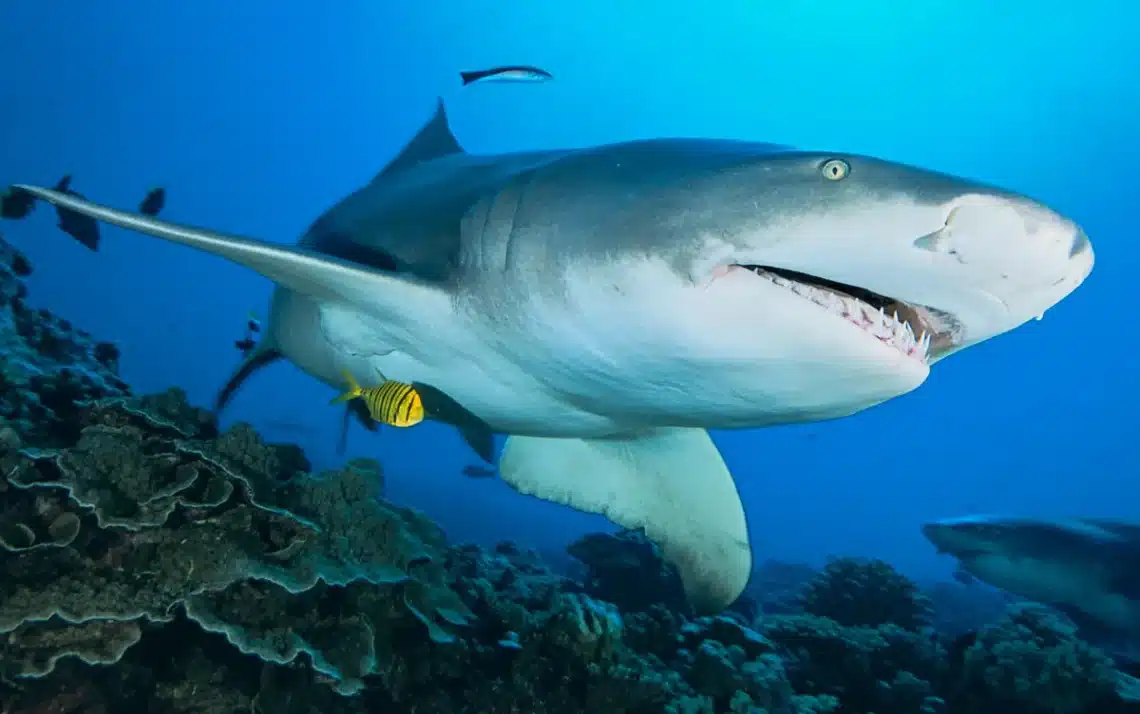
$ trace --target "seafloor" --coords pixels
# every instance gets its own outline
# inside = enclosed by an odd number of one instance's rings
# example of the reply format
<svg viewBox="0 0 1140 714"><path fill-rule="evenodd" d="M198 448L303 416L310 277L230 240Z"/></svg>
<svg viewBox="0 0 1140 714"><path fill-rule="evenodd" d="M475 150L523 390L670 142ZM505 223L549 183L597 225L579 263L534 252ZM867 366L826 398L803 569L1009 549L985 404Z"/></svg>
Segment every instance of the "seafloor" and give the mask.
<svg viewBox="0 0 1140 714"><path fill-rule="evenodd" d="M372 712L379 714L656 714L804 714L812 711L851 714L1116 714L1140 710L1120 694L1129 681L1104 653L1079 639L1070 623L1042 606L988 599L954 583L923 590L882 561L840 557L822 570L771 562L760 568L746 598L720 617L693 617L675 576L637 533L589 536L569 548L580 568L557 573L535 554L508 542L489 550L449 543L440 528L418 512L384 500L382 466L371 459L350 462L341 470L314 475L301 449L291 444L266 444L248 424L219 433L213 414L188 404L180 389L139 397L117 375L118 351L47 311L31 307L23 279L33 267L0 238L0 634L0 711L4 714L276 714Z"/></svg>

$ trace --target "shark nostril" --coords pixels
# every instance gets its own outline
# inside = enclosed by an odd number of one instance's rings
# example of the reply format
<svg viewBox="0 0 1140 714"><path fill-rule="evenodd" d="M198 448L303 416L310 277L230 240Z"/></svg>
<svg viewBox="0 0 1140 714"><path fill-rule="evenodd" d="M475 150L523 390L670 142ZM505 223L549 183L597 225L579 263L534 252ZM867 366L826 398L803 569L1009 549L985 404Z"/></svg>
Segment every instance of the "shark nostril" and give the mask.
<svg viewBox="0 0 1140 714"><path fill-rule="evenodd" d="M1091 244L1084 230L1078 228L1073 238L1069 253L1069 258L1074 258L1092 249Z"/></svg>

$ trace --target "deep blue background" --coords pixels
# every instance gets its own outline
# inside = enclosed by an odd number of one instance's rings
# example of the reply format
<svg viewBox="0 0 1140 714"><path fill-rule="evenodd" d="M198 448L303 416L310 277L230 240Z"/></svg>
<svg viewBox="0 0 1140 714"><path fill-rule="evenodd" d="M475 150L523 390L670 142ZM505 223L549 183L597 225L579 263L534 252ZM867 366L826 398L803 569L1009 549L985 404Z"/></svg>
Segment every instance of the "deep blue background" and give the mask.
<svg viewBox="0 0 1140 714"><path fill-rule="evenodd" d="M825 424L715 435L743 491L758 555L814 559L835 551L884 556L915 573L936 563L916 527L922 520L976 511L1140 517L1136 296L1140 162L1140 54L1133 36L1140 12L1122 0L1072 2L967 0L717 2L349 1L330 3L105 0L95 3L11 1L0 4L0 182L51 183L73 172L74 187L95 200L132 209L153 184L169 190L165 218L291 243L322 210L372 177L428 116L438 95L445 97L459 141L476 153L671 135L730 137L870 153L993 182L1044 200L1083 224L1095 245L1098 263L1088 282L1041 321L944 361L919 391L858 416ZM35 263L32 300L123 346L123 375L141 391L181 385L205 405L239 360L233 346L250 308L264 312L270 283L212 256L104 227L104 247L94 255L53 228L53 212L41 208L29 221L0 227ZM456 539L514 539L549 550L605 522L517 495L499 482L466 480L457 473L470 457L451 430L430 425L377 438L354 428L349 452L380 456L388 466L389 496L436 515ZM270 437L300 441L319 466L333 466L339 408L327 406L331 391L281 364L250 380L227 416L253 422ZM505 63L539 64L558 78L547 84L459 86L457 71Z"/></svg>

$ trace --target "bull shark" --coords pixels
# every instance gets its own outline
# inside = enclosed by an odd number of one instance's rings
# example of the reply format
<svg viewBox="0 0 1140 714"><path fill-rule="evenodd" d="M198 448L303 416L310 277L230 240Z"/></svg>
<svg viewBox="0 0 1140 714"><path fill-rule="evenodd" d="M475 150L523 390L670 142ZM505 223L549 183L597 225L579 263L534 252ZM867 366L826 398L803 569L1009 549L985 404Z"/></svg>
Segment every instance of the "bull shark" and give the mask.
<svg viewBox="0 0 1140 714"><path fill-rule="evenodd" d="M740 595L752 569L747 521L734 480L707 431L844 418L909 392L925 382L933 363L1040 316L1081 284L1094 265L1093 248L1078 224L1033 199L977 182L873 157L710 138L667 138L491 155L468 152L457 142L441 99L429 121L371 181L320 216L293 247L117 210L43 187L18 184L16 190L101 221L208 252L248 268L275 282L261 360L279 354L313 377L339 390L344 369L363 382L380 372L392 380L430 385L506 439L499 458L500 477L519 492L605 516L622 527L644 530L676 567L697 611L720 612Z"/></svg>
<svg viewBox="0 0 1140 714"><path fill-rule="evenodd" d="M1056 520L995 516L970 516L927 523L922 528L923 533L940 552L954 556L964 570L990 585L1018 596L1052 606L1066 614L1089 635L1098 640L1110 640L1119 647L1124 639L1140 644L1140 524L1089 518Z"/></svg>

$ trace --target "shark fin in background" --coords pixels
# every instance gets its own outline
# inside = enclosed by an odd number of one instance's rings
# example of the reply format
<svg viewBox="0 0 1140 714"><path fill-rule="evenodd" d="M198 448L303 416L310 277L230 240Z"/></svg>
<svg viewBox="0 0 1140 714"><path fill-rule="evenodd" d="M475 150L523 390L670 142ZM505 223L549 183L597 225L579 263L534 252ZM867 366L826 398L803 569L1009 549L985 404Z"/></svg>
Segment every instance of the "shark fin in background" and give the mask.
<svg viewBox="0 0 1140 714"><path fill-rule="evenodd" d="M499 460L500 477L518 491L588 512L600 514L629 529L644 529L646 536L660 546L666 559L677 567L690 600L699 612L720 612L739 597L751 574L752 561L744 510L732 476L707 432L701 429L669 428L623 438L588 439L509 436Z"/></svg>
<svg viewBox="0 0 1140 714"><path fill-rule="evenodd" d="M215 398L214 407L215 414L219 416L246 379L262 368L280 360L283 356L280 351L273 347L258 345L243 361L227 381Z"/></svg>

